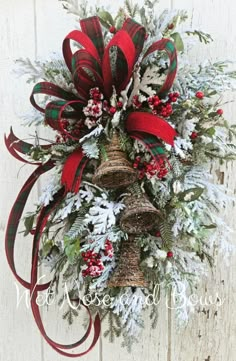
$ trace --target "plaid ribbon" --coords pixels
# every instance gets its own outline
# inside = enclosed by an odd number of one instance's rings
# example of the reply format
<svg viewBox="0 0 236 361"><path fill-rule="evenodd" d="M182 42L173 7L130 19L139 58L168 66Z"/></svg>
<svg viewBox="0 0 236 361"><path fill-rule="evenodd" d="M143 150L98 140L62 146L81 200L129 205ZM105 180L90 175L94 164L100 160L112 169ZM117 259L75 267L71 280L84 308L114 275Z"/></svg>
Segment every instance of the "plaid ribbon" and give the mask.
<svg viewBox="0 0 236 361"><path fill-rule="evenodd" d="M146 133L153 136L157 137L161 139L168 144L173 146L174 142L174 138L176 134L175 130L163 119L157 116L147 112L131 112L126 119L126 129L129 134L136 133Z"/></svg>
<svg viewBox="0 0 236 361"><path fill-rule="evenodd" d="M54 165L52 162L48 162L43 165L40 165L31 175L25 183L19 193L14 204L10 213L6 230L5 239L5 247L7 259L10 267L17 280L26 288L30 289L30 283L22 278L18 273L15 266L14 251L16 236L18 229L19 223L21 218L29 195L34 185L41 175L45 173L54 167ZM43 290L47 288L48 284L44 285L38 286L39 290Z"/></svg>
<svg viewBox="0 0 236 361"><path fill-rule="evenodd" d="M79 189L82 177L83 171L89 159L85 157L81 149L82 148L79 148L69 155L64 165L62 172L61 182L65 187L66 192L72 192L77 193Z"/></svg>
<svg viewBox="0 0 236 361"><path fill-rule="evenodd" d="M4 138L6 147L11 155L20 161L21 161L28 164L36 165L40 165L42 163L35 162L31 162L24 158L19 155L19 153L26 155L27 155L34 146L34 145L21 140L14 134L12 127L11 126L10 131L10 132L8 136L5 135ZM42 145L41 148L45 149L49 149L52 145Z"/></svg>
<svg viewBox="0 0 236 361"><path fill-rule="evenodd" d="M177 69L177 52L174 43L170 40L164 38L152 44L149 48L144 55L143 60L151 54L156 51L160 51L165 50L169 58L169 64L168 73L165 81L158 93L161 96L165 96L173 84L176 75Z"/></svg>
<svg viewBox="0 0 236 361"><path fill-rule="evenodd" d="M128 115L125 121L126 130L132 138L137 139L143 142L146 147L151 154L154 160L158 163L158 159L165 157L163 149L159 140L160 139L169 144L172 145L174 144L174 138L176 134L175 130L163 119L157 116L150 113L144 112L133 112Z"/></svg>

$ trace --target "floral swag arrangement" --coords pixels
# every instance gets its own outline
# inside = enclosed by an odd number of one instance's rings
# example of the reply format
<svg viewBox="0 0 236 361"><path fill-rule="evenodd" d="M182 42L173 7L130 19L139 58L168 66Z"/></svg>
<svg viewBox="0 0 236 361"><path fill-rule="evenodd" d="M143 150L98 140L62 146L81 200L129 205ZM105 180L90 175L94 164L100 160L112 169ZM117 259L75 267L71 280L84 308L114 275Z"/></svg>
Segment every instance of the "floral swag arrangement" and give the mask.
<svg viewBox="0 0 236 361"><path fill-rule="evenodd" d="M115 336L124 335L124 345L129 346L138 339L138 332L144 325L142 311L148 307L154 326L157 322L158 308L155 301L148 305L145 300L159 285L157 295L181 288L188 294L206 272L205 263L212 265L215 247L223 249L225 254L232 250L227 241L229 230L218 213L232 198L225 194L224 186L212 184L209 169L210 161L234 159L236 152L232 140L235 135L235 126L229 126L220 107L221 93L231 88L235 72L226 71L227 62L209 63L193 66L186 56L184 43L189 44L192 35L207 44L212 37L200 31L184 31L182 24L187 18L184 11L170 12L166 11L156 18L153 2L147 1L142 8L127 2L115 17L103 9L94 9L92 14L82 5L83 18L80 22L81 30L75 30L68 34L63 43L63 54L67 68L61 60L33 64L28 60L20 60L23 72L31 74L31 81L41 80L33 89L30 99L32 104L42 116L31 117L29 124L42 124L54 130L54 139L48 139L42 143L38 135L33 144L18 139L12 130L5 140L9 152L20 161L37 166L22 188L12 208L6 233L6 254L11 269L18 281L30 291L33 315L44 338L55 350L64 355L81 356L90 350L98 340L101 320L108 318L108 328L105 332L112 342ZM86 310L88 315L88 327L82 339L71 345L62 345L55 342L46 334L36 299L41 291L59 293L60 286L66 283L70 303ZM48 172L50 176L34 211L24 216L25 235L33 234L31 280L27 281L20 276L15 268L14 249L18 227L27 200L32 188L42 174ZM38 264L50 266L53 275L50 283L38 284ZM87 351L71 355L66 350L81 345L89 335L94 325L94 338ZM186 303L185 307L176 307L177 316L182 323L187 321L191 305ZM79 312L70 306L63 317L71 321ZM63 2L67 10L73 12L73 1ZM96 301L86 305L83 294ZM44 95L43 100L36 95ZM174 299L178 306L178 296Z"/></svg>

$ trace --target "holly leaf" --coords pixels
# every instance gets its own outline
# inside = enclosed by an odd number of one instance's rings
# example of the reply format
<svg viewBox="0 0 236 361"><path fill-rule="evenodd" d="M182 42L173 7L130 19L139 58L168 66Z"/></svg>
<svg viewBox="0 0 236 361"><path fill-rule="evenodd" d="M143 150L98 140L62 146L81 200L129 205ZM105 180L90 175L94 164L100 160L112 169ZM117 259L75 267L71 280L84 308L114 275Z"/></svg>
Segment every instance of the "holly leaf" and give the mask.
<svg viewBox="0 0 236 361"><path fill-rule="evenodd" d="M215 224L211 224L207 225L203 225L204 228L207 229L213 229L217 228L217 225Z"/></svg>
<svg viewBox="0 0 236 361"><path fill-rule="evenodd" d="M67 256L70 263L73 263L75 259L79 254L80 248L80 239L75 239L73 243L69 244L67 242L67 245L65 244L66 245L65 250L66 256ZM65 240L64 241L65 243Z"/></svg>
<svg viewBox="0 0 236 361"><path fill-rule="evenodd" d="M115 23L111 14L108 12L104 10L101 10L98 14L100 20L103 26L107 28L108 30L110 27L115 25Z"/></svg>
<svg viewBox="0 0 236 361"><path fill-rule="evenodd" d="M184 44L182 38L179 33L176 32L176 33L171 34L171 38L172 38L175 44L177 50L181 52L184 51Z"/></svg>
<svg viewBox="0 0 236 361"><path fill-rule="evenodd" d="M26 217L25 216L24 223L25 228L24 235L25 236L27 236L30 232L32 230L34 221L35 215L30 215Z"/></svg>
<svg viewBox="0 0 236 361"><path fill-rule="evenodd" d="M207 114L209 115L208 116L213 118L217 116L219 114L216 112L211 112Z"/></svg>
<svg viewBox="0 0 236 361"><path fill-rule="evenodd" d="M210 135L208 136L213 137L215 134L215 129L216 128L212 127L210 128L206 131L207 135Z"/></svg>
<svg viewBox="0 0 236 361"><path fill-rule="evenodd" d="M42 256L45 257L49 254L53 246L53 242L52 240L48 240L43 244L42 251Z"/></svg>
<svg viewBox="0 0 236 361"><path fill-rule="evenodd" d="M195 201L196 200L201 196L204 191L204 188L200 187L194 187L196 188L191 188L185 191L178 194L178 197L180 201L189 202Z"/></svg>

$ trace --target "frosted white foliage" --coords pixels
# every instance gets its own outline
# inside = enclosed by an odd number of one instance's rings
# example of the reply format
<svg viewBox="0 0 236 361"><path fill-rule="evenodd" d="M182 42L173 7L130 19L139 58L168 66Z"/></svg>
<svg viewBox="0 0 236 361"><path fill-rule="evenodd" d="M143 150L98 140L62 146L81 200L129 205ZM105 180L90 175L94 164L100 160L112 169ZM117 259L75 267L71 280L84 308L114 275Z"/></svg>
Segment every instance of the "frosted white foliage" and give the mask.
<svg viewBox="0 0 236 361"><path fill-rule="evenodd" d="M174 148L176 155L178 155L181 159L185 159L186 158L186 154L188 150L192 150L193 146L192 147L192 143L190 139L184 139L180 137L176 137L174 143Z"/></svg>
<svg viewBox="0 0 236 361"><path fill-rule="evenodd" d="M158 249L155 254L156 258L159 259L166 259L167 255L167 252L163 250L160 250Z"/></svg>
<svg viewBox="0 0 236 361"><path fill-rule="evenodd" d="M79 192L79 194L82 200L88 203L90 203L94 198L94 193L95 189L91 186L83 182L81 186L81 188Z"/></svg>
<svg viewBox="0 0 236 361"><path fill-rule="evenodd" d="M44 116L33 107L31 107L26 113L18 115L21 120L22 118L22 125L26 126L30 126L34 124L36 126L40 125L44 123Z"/></svg>
<svg viewBox="0 0 236 361"><path fill-rule="evenodd" d="M123 110L126 110L127 106L128 106L132 103L130 103L131 96L129 99L128 94L129 90L133 82L133 79L131 78L128 84L124 90L120 92L121 96L120 100L122 101L123 105Z"/></svg>
<svg viewBox="0 0 236 361"><path fill-rule="evenodd" d="M89 138L91 139L88 139L84 142L82 144L82 148L85 154L88 158L92 158L97 159L99 158L99 148L97 142L94 138Z"/></svg>
<svg viewBox="0 0 236 361"><path fill-rule="evenodd" d="M56 213L54 217L54 221L58 219L59 219L63 220L67 218L69 214L71 214L74 207L74 205L76 209L79 209L81 205L81 202L79 194L74 195L73 193L68 193L66 196L62 206Z"/></svg>
<svg viewBox="0 0 236 361"><path fill-rule="evenodd" d="M55 172L53 175L47 183L43 188L42 192L38 200L38 205L43 206L47 206L53 199L54 194L61 188L60 181L60 173L59 166L56 170L54 167Z"/></svg>
<svg viewBox="0 0 236 361"><path fill-rule="evenodd" d="M199 65L195 65L189 61L189 57L185 54L178 54L178 71L176 79L174 85L176 89L187 96L194 96L195 92L200 89L205 89L209 85L210 89L218 92L216 93L221 93L227 90L233 90L236 88L236 84L235 80L230 75L230 71L227 72L226 67L232 64L232 62L220 62L220 61L213 63L211 61L207 60ZM189 36L187 39L189 43Z"/></svg>
<svg viewBox="0 0 236 361"><path fill-rule="evenodd" d="M165 75L161 75L160 77L159 70L160 70L159 66L154 66L150 67L146 67L148 68L146 69L140 83L138 87L138 90L143 92L149 96L155 95L156 91L152 89L152 85L156 85L160 86L164 83L165 79Z"/></svg>
<svg viewBox="0 0 236 361"><path fill-rule="evenodd" d="M91 2L87 0L59 0L62 1L63 7L66 9L68 13L74 15L80 19L86 18L95 15L97 15L96 8L99 4L99 0L95 0L91 5Z"/></svg>
<svg viewBox="0 0 236 361"><path fill-rule="evenodd" d="M116 112L113 117L111 122L113 127L115 128L116 127L119 125L121 116L121 112L120 111L116 111Z"/></svg>
<svg viewBox="0 0 236 361"><path fill-rule="evenodd" d="M180 193L183 189L183 187L182 183L178 180L177 180L173 182L172 189L173 187L173 192L176 194Z"/></svg>
<svg viewBox="0 0 236 361"><path fill-rule="evenodd" d="M25 59L19 58L16 62L17 66L18 65L14 70L14 72L17 76L30 75L32 81L36 82L37 80L42 79L43 75L44 75L44 71L39 61L32 62L29 58L23 58Z"/></svg>
<svg viewBox="0 0 236 361"><path fill-rule="evenodd" d="M114 305L113 312L121 317L121 321L128 335L137 337L140 332L140 316L143 310L146 306L146 298L144 294L140 288L138 288L133 292L132 288L128 287L120 292L112 304Z"/></svg>
<svg viewBox="0 0 236 361"><path fill-rule="evenodd" d="M178 131L182 136L183 138L188 139L189 137L195 129L196 124L199 122L199 118L195 117L190 119L186 119L184 118L185 114L183 114L181 118L181 120L178 126Z"/></svg>
<svg viewBox="0 0 236 361"><path fill-rule="evenodd" d="M100 123L97 127L83 137L78 141L81 143L82 143L87 140L94 137L99 137L100 135L104 130L103 126Z"/></svg>
<svg viewBox="0 0 236 361"><path fill-rule="evenodd" d="M120 212L120 211L124 209L124 204L117 202L109 201L106 194L103 193L100 197L95 197L92 206L89 210L88 214L86 215L86 219L88 223L90 223L95 226L94 227L93 233L96 234L102 234L106 232L106 230L116 224L116 217Z"/></svg>
<svg viewBox="0 0 236 361"><path fill-rule="evenodd" d="M81 206L83 201L90 202L94 199L94 193L97 189L94 189L88 185L82 183L80 191L76 194L68 192L62 204L60 209L58 209L58 210L54 217L54 220L61 219L63 220L67 218L69 214L80 209Z"/></svg>

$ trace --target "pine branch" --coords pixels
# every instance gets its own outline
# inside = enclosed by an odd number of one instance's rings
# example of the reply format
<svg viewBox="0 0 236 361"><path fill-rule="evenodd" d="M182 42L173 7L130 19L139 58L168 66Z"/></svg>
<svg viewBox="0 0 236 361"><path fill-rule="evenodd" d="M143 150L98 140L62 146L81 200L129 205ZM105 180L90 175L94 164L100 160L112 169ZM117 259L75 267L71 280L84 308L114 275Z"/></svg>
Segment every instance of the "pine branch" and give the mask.
<svg viewBox="0 0 236 361"><path fill-rule="evenodd" d="M198 37L200 42L207 44L211 42L212 40L213 42L213 40L210 34L208 34L198 30L194 30L196 31L188 31L185 33L189 36L191 35L196 36Z"/></svg>
<svg viewBox="0 0 236 361"><path fill-rule="evenodd" d="M119 316L115 315L112 311L108 311L107 316L108 314L108 324L109 328L104 333L104 337L108 337L110 342L114 342L115 338L120 336L122 331L121 323L120 320Z"/></svg>
<svg viewBox="0 0 236 361"><path fill-rule="evenodd" d="M139 10L139 7L137 3L134 5L133 6L132 0L125 0L124 4L129 16L132 18L134 18Z"/></svg>
<svg viewBox="0 0 236 361"><path fill-rule="evenodd" d="M69 325L72 325L75 317L78 317L78 311L73 308L69 307L67 311L64 313L62 318L65 320L67 320Z"/></svg>
<svg viewBox="0 0 236 361"><path fill-rule="evenodd" d="M173 243L173 236L172 229L170 225L167 220L163 220L160 224L159 226L159 230L161 234L161 238L162 238L166 248L170 250Z"/></svg>

